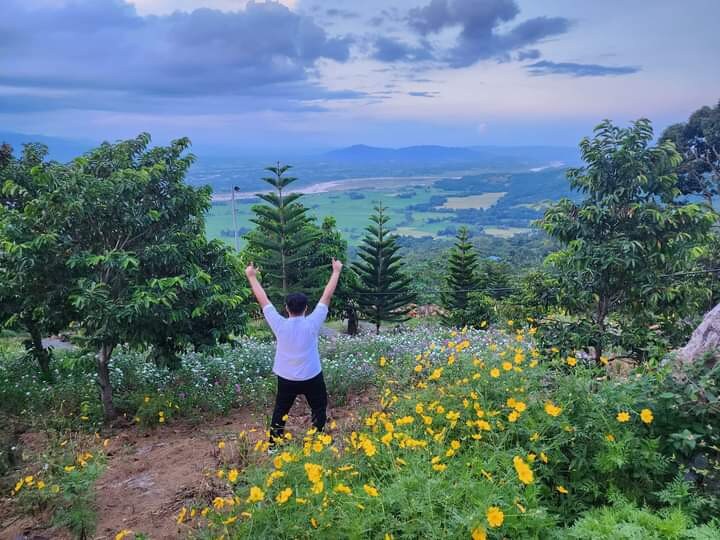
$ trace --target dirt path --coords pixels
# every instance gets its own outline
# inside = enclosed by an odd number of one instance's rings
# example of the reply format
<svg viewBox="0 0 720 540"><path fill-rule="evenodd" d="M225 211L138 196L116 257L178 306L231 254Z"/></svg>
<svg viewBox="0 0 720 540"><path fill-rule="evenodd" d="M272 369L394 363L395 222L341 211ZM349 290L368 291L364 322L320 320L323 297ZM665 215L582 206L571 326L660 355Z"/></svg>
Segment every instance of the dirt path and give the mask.
<svg viewBox="0 0 720 540"><path fill-rule="evenodd" d="M225 483L213 480L212 476L219 467L238 467L236 442L240 432L245 431L251 443L264 438L268 412L240 409L227 416L194 423L180 421L149 431L134 427L119 429L105 435L109 437L107 468L96 484L97 526L93 540L112 540L119 531L125 529L144 533L154 540L173 540L182 538L187 534L177 529L176 518L181 507L193 504L209 504L215 496L224 495ZM0 530L0 540L71 540L72 536L65 531L45 528L50 516L18 516L4 522ZM372 393L350 397L342 407L330 405L328 411L328 426L335 420L336 428L330 432L338 439L354 427L356 418L374 404ZM310 426L310 411L304 399L299 398L290 413L287 429L295 436L301 436ZM226 441L226 448L219 450L218 442ZM41 452L39 441L35 452ZM43 434L27 433L26 437Z"/></svg>

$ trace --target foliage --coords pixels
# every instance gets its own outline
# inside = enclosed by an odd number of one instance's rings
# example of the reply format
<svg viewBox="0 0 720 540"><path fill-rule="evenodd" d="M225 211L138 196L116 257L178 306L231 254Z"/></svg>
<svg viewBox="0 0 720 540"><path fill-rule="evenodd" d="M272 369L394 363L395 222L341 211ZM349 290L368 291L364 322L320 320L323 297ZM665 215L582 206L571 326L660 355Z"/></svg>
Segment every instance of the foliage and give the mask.
<svg viewBox="0 0 720 540"><path fill-rule="evenodd" d="M714 534L715 526L692 527L711 515L709 497L697 497L694 486L676 478L681 465L662 449L669 436L661 422L665 411L655 397L663 378L638 371L627 379L608 379L595 364L562 357L542 357L529 338L534 329L513 324L506 331L454 333L407 354L404 350L384 355L380 362L379 393L375 408L363 415L351 434L309 432L287 444L269 461L264 456L267 443L259 439L241 472L228 462L216 476L227 479L225 495L220 495L209 505L182 509L177 521L194 528L196 536L303 538L307 537L464 538L474 534L480 538L584 538L594 521L619 533L645 526L649 534L673 531ZM595 510L625 499L623 510ZM633 505L648 507L639 512Z"/></svg>
<svg viewBox="0 0 720 540"><path fill-rule="evenodd" d="M316 236L315 231L308 227L310 219L307 215L307 209L297 200L302 197L302 193L288 193L284 190L298 178L284 175L292 167L279 165L265 169L273 174L262 179L274 189L270 192L257 194L266 204L252 206L256 217L251 220L258 227L246 235L248 243L247 252L255 256L263 274L266 289L273 302L282 304L288 293L298 289L308 289L308 279L313 273L308 271L309 262L305 259L312 255L311 246Z"/></svg>
<svg viewBox="0 0 720 540"><path fill-rule="evenodd" d="M49 512L52 516L53 525L66 528L79 538L85 538L94 531L96 520L94 500L94 484L105 468L105 456L101 448L89 448L70 438L59 441L55 441L43 457L44 467L34 474L20 477L13 488L12 493L21 509L28 513Z"/></svg>
<svg viewBox="0 0 720 540"><path fill-rule="evenodd" d="M351 266L359 278L360 283L356 293L360 312L376 325L377 334L383 321L392 322L407 320L407 315L410 310L409 304L415 299L409 288L412 279L404 274L402 259L398 253L399 248L396 243L396 237L388 231L386 226L389 220L384 208L381 204L375 207L375 214L370 217L371 223L366 229L366 234L358 250L358 260Z"/></svg>
<svg viewBox="0 0 720 540"><path fill-rule="evenodd" d="M98 377L106 419L117 415L113 401L109 370L112 352L121 342L136 346L153 345L173 353L187 343L205 343L241 329L243 318L239 306L243 298L239 270L227 247L205 240L203 216L210 205L209 188L196 189L184 184L184 176L194 157L185 153L190 140L180 138L167 147L148 148L150 137L144 134L134 139L114 144L106 143L69 165L67 178L53 195L56 202L52 209L65 223L66 248L71 252L67 264L79 274L71 299L79 314L76 322L86 344L97 349Z"/></svg>
<svg viewBox="0 0 720 540"><path fill-rule="evenodd" d="M547 263L559 282L564 310L575 317L576 339L592 350L598 362L605 348L613 346L645 356L653 337L653 326L658 325L665 339L675 342L685 336L689 329L683 325L687 315L693 315L709 294L708 289L698 289L695 279L683 273L695 268L696 259L702 254L716 215L703 205L679 202L676 170L681 158L670 142L650 147L653 134L649 120L639 120L627 129L619 128L606 121L596 127L594 139L584 139L580 145L586 166L567 171L571 186L586 196L579 204L564 198L547 211L540 225L549 235L563 244L564 248L548 256Z"/></svg>
<svg viewBox="0 0 720 540"><path fill-rule="evenodd" d="M57 164L46 162L47 148L41 145L34 144L25 146L20 158L13 157L11 148L5 147L5 154L0 163L0 327L15 327L27 331L29 336L25 342L26 350L37 362L44 377L49 378L52 352L42 346L42 337L55 334L66 328L74 315L69 300L72 274L65 264L61 224L56 215L48 211L48 195L59 188L62 178Z"/></svg>
<svg viewBox="0 0 720 540"><path fill-rule="evenodd" d="M713 198L719 194L720 186L720 101L714 108L707 106L700 108L692 114L687 122L670 125L662 134L661 141L670 141L674 143L677 149L683 155L683 161L679 168L679 180L678 187L683 194L696 194L702 196L712 205Z"/></svg>
<svg viewBox="0 0 720 540"><path fill-rule="evenodd" d="M469 295L479 289L478 266L478 257L469 239L469 230L465 227L461 227L458 232L455 244L448 257L448 266L442 305L449 314L443 319L446 323L460 328L470 325L476 325L482 322L469 317L468 309Z"/></svg>

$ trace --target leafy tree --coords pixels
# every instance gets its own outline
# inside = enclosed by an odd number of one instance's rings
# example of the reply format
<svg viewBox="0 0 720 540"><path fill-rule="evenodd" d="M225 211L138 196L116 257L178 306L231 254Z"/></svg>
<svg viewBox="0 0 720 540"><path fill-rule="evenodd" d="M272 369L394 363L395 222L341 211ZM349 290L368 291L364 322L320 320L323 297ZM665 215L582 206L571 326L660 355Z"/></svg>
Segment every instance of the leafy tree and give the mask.
<svg viewBox="0 0 720 540"><path fill-rule="evenodd" d="M473 324L474 321L470 319L467 309L470 294L479 288L478 269L478 257L474 247L471 242L467 227L461 227L458 231L455 245L450 251L448 259L448 272L445 282L446 291L442 295L442 304L448 314L444 319L446 323L456 326L462 327Z"/></svg>
<svg viewBox="0 0 720 540"><path fill-rule="evenodd" d="M697 194L703 196L712 207L713 197L720 193L720 101L714 108L707 106L701 108L694 112L686 123L679 123L668 127L661 136L661 141L667 140L672 141L683 156L683 160L678 169L679 182L677 187L685 194Z"/></svg>
<svg viewBox="0 0 720 540"><path fill-rule="evenodd" d="M692 269L702 253L716 215L705 205L680 203L676 200L680 193L676 171L681 159L673 144L666 142L651 147L653 132L649 120L639 120L625 130L605 121L598 126L592 139L583 139L580 145L585 166L568 170L570 186L585 196L579 203L564 199L553 205L538 224L563 245L562 249L550 255L547 262L558 280L565 306L584 346L593 348L596 361L610 344L638 352L646 348L657 324L669 337L685 316L693 313L706 290L698 290L691 276L674 275Z"/></svg>
<svg viewBox="0 0 720 540"><path fill-rule="evenodd" d="M358 249L359 260L352 265L358 276L360 284L357 290L357 300L359 311L375 324L377 333L379 333L382 321L399 322L407 320L410 309L409 304L414 301L414 296L410 289L411 278L404 274L402 259L398 253L399 247L396 243L396 237L390 233L386 226L390 219L385 212L386 208L380 205L374 207L376 213L370 217L371 223L365 230L367 231Z"/></svg>
<svg viewBox="0 0 720 540"><path fill-rule="evenodd" d="M498 300L508 297L512 290L512 269L508 263L501 261L488 259L480 261L478 269L478 286L482 289L491 297Z"/></svg>
<svg viewBox="0 0 720 540"><path fill-rule="evenodd" d="M108 420L116 416L110 376L111 357L115 348L123 343L132 346L168 346L168 340L183 343L209 339L240 330L241 315L238 310L245 291L233 257L219 243L208 243L204 235L204 216L210 205L210 188L196 188L185 184L184 177L194 158L185 152L190 144L188 139L174 140L170 146L148 149L150 135L142 134L138 138L114 144L106 143L70 164L68 178L54 195L59 201L57 212L62 212L71 252L68 264L79 273L72 296L73 304L79 313L77 323L87 343L97 348L97 373L105 416Z"/></svg>
<svg viewBox="0 0 720 540"><path fill-rule="evenodd" d="M278 163L275 167L266 168L273 176L261 178L272 187L274 191L257 195L267 204L253 206L254 218L250 220L258 227L246 236L248 243L247 253L256 256L264 278L269 296L275 301L281 300L294 289L306 288L309 263L304 260L311 255L310 247L316 238L309 226L311 220L307 215L307 208L297 201L303 195L299 193L287 193L286 188L298 179L284 174L292 167L288 165L282 166Z"/></svg>
<svg viewBox="0 0 720 540"><path fill-rule="evenodd" d="M49 194L57 189L56 175L48 173L53 169L60 170L58 165L46 162L47 148L41 145L26 145L20 158L14 159L10 145L0 146L0 326L17 327L26 331L30 337L24 342L28 353L37 361L43 377L50 381L52 351L43 347L42 338L59 332L67 327L73 316L73 311L69 302L69 290L71 282L71 273L65 264L65 247L60 223L53 212Z"/></svg>

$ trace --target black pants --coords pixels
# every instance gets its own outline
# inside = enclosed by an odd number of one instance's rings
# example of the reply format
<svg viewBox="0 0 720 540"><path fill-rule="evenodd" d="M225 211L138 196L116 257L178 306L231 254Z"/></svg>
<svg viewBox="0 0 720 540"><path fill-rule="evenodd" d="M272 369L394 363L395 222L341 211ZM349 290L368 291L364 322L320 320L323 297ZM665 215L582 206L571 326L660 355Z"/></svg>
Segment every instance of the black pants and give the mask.
<svg viewBox="0 0 720 540"><path fill-rule="evenodd" d="M293 381L277 376L277 392L276 401L270 427L270 442L274 443L276 439L283 437L285 422L284 418L289 412L297 396L301 394L305 396L312 412L312 424L318 431L322 431L326 422L327 392L322 372L316 376L310 379L302 381Z"/></svg>

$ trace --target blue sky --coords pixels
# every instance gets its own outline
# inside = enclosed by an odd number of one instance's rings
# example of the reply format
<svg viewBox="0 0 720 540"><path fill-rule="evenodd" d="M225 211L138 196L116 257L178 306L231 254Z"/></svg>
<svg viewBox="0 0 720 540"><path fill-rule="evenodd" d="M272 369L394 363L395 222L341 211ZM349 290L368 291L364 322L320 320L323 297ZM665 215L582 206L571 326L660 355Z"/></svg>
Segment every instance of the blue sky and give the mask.
<svg viewBox="0 0 720 540"><path fill-rule="evenodd" d="M360 143L389 146L420 144L477 145L547 144L574 145L604 117L623 123L639 117L650 117L658 129L686 118L694 109L720 100L720 32L720 3L716 0L602 0L284 0L280 3L238 0L3 0L0 24L0 130L96 140L124 138L149 130L157 142L187 135L201 148L273 149L303 151Z"/></svg>

